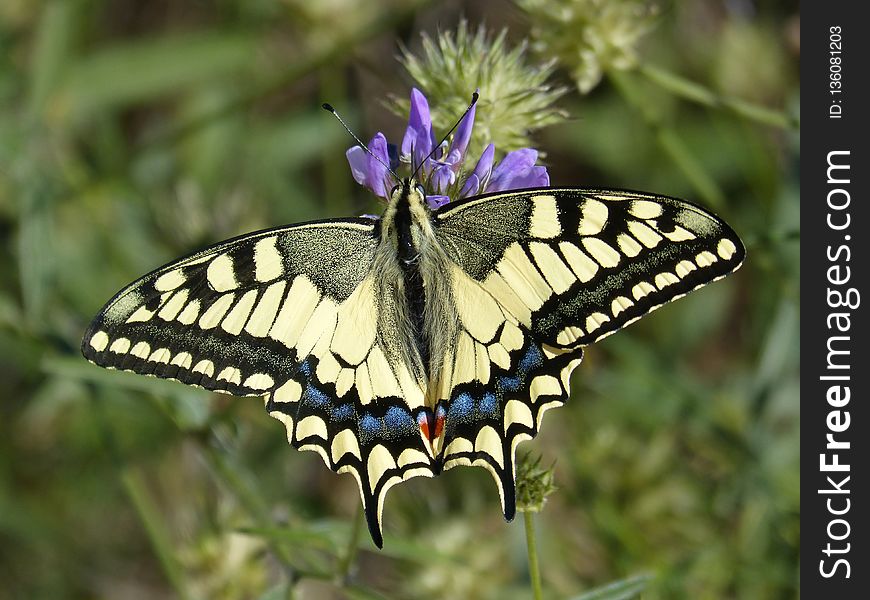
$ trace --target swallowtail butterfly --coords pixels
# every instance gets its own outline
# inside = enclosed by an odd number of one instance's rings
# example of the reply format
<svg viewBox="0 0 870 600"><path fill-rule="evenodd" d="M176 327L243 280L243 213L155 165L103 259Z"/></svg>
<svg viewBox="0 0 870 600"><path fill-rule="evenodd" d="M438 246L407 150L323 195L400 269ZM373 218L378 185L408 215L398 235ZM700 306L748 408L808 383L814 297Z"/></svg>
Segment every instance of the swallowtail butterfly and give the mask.
<svg viewBox="0 0 870 600"><path fill-rule="evenodd" d="M515 514L515 455L518 444L538 434L544 412L568 399L570 375L581 361L584 347L612 333L662 305L735 270L745 257L742 242L724 222L697 206L668 197L607 189L546 188L490 194L453 202L432 211L419 184L411 177L396 185L382 217L326 220L270 229L226 241L167 264L127 286L106 304L85 333L82 348L85 358L101 366L151 375L234 395L263 397L269 414L284 423L291 446L317 452L332 471L351 473L357 481L372 538L380 548L382 507L387 489L414 476L432 477L459 464L481 466L490 471L497 484L506 520Z"/></svg>

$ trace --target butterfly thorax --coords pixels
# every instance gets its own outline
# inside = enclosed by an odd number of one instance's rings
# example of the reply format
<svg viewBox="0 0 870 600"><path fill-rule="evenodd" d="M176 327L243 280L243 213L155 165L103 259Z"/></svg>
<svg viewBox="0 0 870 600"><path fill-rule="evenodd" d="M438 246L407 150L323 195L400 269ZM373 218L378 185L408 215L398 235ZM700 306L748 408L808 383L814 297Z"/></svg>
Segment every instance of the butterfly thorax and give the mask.
<svg viewBox="0 0 870 600"><path fill-rule="evenodd" d="M434 238L431 220L431 211L426 205L423 187L413 178L406 178L392 190L390 200L382 218L382 241L387 243L403 265L419 264L421 250Z"/></svg>
<svg viewBox="0 0 870 600"><path fill-rule="evenodd" d="M413 366L415 376L426 393L440 373L445 350L452 342L456 334L457 317L453 308L447 269L449 259L435 236L432 220L432 212L427 205L423 189L414 178L404 180L393 189L389 203L382 218L381 240L373 267L373 274L382 293L380 297L385 304L381 313L381 319L393 328L380 327L380 332L396 332L395 336L388 334L383 341L388 353ZM438 398L430 398L427 392L427 405L434 410Z"/></svg>

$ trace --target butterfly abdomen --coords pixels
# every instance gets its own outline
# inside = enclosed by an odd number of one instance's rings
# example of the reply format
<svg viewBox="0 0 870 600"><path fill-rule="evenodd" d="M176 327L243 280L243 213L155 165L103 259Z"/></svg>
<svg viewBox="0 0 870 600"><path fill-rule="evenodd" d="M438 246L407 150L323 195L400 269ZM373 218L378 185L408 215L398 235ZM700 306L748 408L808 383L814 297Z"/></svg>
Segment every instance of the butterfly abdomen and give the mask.
<svg viewBox="0 0 870 600"><path fill-rule="evenodd" d="M386 309L382 317L395 322L396 339L387 341L387 345L395 348L395 356L400 357L406 364L419 366L416 374L426 390L439 376L443 362L455 340L458 321L450 286L449 259L434 235L431 211L427 208L425 198L411 180L396 189L383 218L381 245L373 269L374 276L378 279ZM431 399L427 403L434 408L437 399ZM394 317L385 316L391 312Z"/></svg>
<svg viewBox="0 0 870 600"><path fill-rule="evenodd" d="M402 279L401 286L407 311L413 344L420 357L424 369L428 378L430 372L429 361L430 356L428 339L424 325L424 311L426 303L426 292L420 269L420 249L419 244L420 232L412 230L415 226L412 221L408 199L408 191L406 187L399 201L395 215L395 228L397 240L397 257Z"/></svg>

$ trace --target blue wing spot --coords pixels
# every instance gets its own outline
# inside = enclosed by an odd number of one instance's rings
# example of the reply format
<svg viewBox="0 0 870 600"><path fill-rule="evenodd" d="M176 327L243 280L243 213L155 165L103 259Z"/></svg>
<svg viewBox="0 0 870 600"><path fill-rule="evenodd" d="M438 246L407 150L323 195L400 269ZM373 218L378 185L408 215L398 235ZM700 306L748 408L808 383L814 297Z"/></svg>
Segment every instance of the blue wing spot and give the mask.
<svg viewBox="0 0 870 600"><path fill-rule="evenodd" d="M394 406L387 409L384 419L388 435L392 437L395 434L407 434L415 432L417 428L416 423L409 412L399 407Z"/></svg>
<svg viewBox="0 0 870 600"><path fill-rule="evenodd" d="M345 421L353 419L356 413L352 405L347 403L334 407L331 411L331 417L333 421Z"/></svg>
<svg viewBox="0 0 870 600"><path fill-rule="evenodd" d="M478 407L481 414L486 417L493 417L497 415L498 407L496 397L492 392L486 392L480 401Z"/></svg>
<svg viewBox="0 0 870 600"><path fill-rule="evenodd" d="M518 363L515 375L509 376L500 376L497 380L497 389L503 392L515 392L519 390L528 378L531 372L543 364L543 356L539 348L532 344L528 348Z"/></svg>
<svg viewBox="0 0 870 600"><path fill-rule="evenodd" d="M330 402L330 398L320 390L312 385L308 385L305 390L303 403L321 407Z"/></svg>
<svg viewBox="0 0 870 600"><path fill-rule="evenodd" d="M519 377L499 377L499 384L502 389L506 391L517 391L521 385L521 381Z"/></svg>
<svg viewBox="0 0 870 600"><path fill-rule="evenodd" d="M364 445L381 434L382 426L382 420L375 417L369 414L364 414L359 422L360 428L360 440Z"/></svg>
<svg viewBox="0 0 870 600"><path fill-rule="evenodd" d="M474 403L470 393L464 392L454 398L449 408L447 417L450 421L457 422L467 422L473 418L473 409Z"/></svg>
<svg viewBox="0 0 870 600"><path fill-rule="evenodd" d="M302 362L299 367L299 372L303 373L306 377L310 377L311 373L311 367L308 361L307 360L303 362Z"/></svg>
<svg viewBox="0 0 870 600"><path fill-rule="evenodd" d="M519 369L522 375L526 375L533 369L540 366L542 363L542 356L540 351L534 344L530 345L525 354L519 362Z"/></svg>

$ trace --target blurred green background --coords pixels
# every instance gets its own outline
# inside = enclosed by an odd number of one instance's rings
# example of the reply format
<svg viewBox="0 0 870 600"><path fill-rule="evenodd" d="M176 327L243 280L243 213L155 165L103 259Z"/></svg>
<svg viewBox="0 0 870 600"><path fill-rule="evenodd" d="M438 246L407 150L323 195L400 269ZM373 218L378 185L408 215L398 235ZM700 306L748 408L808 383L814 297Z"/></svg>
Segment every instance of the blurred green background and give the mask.
<svg viewBox="0 0 870 600"><path fill-rule="evenodd" d="M623 598L638 580L645 598L793 598L798 595L799 503L799 167L798 96L799 18L796 2L660 1L652 13L642 3L556 0L472 2L318 0L3 0L0 4L0 479L0 598L528 598L529 579L522 519L504 524L492 479L483 469L455 469L434 480L416 479L391 491L385 506L385 550L376 551L365 533L353 538L359 496L352 478L331 474L314 454L294 452L259 401L214 395L172 383L101 370L82 360L77 347L88 321L114 292L144 272L202 245L262 227L376 210L368 193L353 182L343 154L350 140L319 104L333 103L364 140L380 129L398 141L405 123L384 107L388 94L405 99L413 82L397 59L401 45L418 53L423 32L454 31L460 18L506 32L512 46L533 35L526 59L531 65L558 59L549 82L569 90L558 102L568 121L536 132L554 184L623 187L680 196L706 205L727 220L748 244L748 260L740 272L666 308L592 348L575 374L571 402L547 416L541 436L522 447L555 464L556 491L536 520L545 598ZM600 50L601 30L634 49L627 61L603 61L601 82L577 70L579 39ZM601 16L596 30L582 20L556 22L570 8ZM589 590L637 576L622 585L622 596ZM624 21L634 16L650 26L634 37Z"/></svg>

